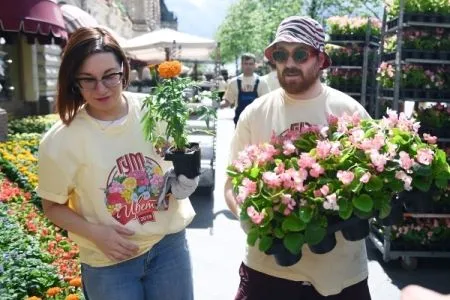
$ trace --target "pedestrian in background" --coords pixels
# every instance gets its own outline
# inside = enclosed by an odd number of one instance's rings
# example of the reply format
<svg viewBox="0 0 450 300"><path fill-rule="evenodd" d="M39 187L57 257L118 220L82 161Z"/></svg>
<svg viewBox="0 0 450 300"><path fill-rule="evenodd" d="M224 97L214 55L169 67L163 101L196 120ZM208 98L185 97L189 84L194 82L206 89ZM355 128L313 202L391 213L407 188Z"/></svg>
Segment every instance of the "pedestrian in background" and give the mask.
<svg viewBox="0 0 450 300"><path fill-rule="evenodd" d="M261 80L265 81L267 84L270 91L273 91L279 88L280 88L280 86L278 78L277 71L275 63L269 60L267 62L270 68L270 72L265 75L261 77Z"/></svg>
<svg viewBox="0 0 450 300"><path fill-rule="evenodd" d="M195 216L188 197L195 190L198 180L179 176L171 186L171 194L165 194L169 188L164 176L172 173L171 163L164 160L144 137L141 127L142 101L132 94L123 91L129 81L130 68L123 50L108 32L100 28L82 28L74 32L64 50L58 78L57 108L61 121L55 124L44 136L39 146L38 167L39 179L37 193L41 197L45 215L55 224L69 232L69 237L79 245L83 288L86 300L121 300L125 299L142 300L193 300L193 290L190 257L185 236L185 228ZM166 202L158 207L160 197Z"/></svg>
<svg viewBox="0 0 450 300"><path fill-rule="evenodd" d="M254 55L249 53L241 55L241 62L242 74L229 80L227 89L220 106L222 108L230 106L235 106L235 115L233 120L236 125L240 115L249 104L251 103L257 98L269 92L269 89L265 81L261 81L258 75L254 73L256 66L256 59Z"/></svg>
<svg viewBox="0 0 450 300"><path fill-rule="evenodd" d="M259 98L249 105L241 115L232 140L230 162L238 158L238 153L248 145L269 142L273 134L280 135L287 130L299 129L307 125L327 125L329 115L339 116L345 113L352 115L357 112L361 118L371 118L365 109L353 98L320 82L322 71L330 66L331 60L324 51L325 35L323 28L318 22L308 17L293 16L283 20L279 26L274 40L265 50L265 57L275 63L281 88ZM337 244L331 252L324 254L313 254L305 244L302 250L302 258L297 264L287 267L279 266L272 255L267 255L256 247L247 246L247 252L239 271L241 279L235 300L270 300L274 299L293 300L327 299L340 300L348 300L352 299L367 300L371 299L367 283L368 271L366 250L364 240L353 242L345 240L340 232L336 233ZM228 207L238 218L241 212L237 205L230 178L225 185L225 196Z"/></svg>

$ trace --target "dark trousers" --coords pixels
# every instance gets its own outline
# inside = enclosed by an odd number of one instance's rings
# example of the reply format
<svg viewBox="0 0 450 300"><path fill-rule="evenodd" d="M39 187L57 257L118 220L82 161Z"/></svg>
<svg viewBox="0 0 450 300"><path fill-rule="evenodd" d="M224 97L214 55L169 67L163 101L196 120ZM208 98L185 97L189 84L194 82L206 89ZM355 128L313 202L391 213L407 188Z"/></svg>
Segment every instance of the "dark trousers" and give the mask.
<svg viewBox="0 0 450 300"><path fill-rule="evenodd" d="M324 296L318 293L313 286L304 282L292 281L275 277L259 272L248 267L242 263L239 272L241 279L238 291L235 300L276 300L274 299L286 300L367 300L371 299L368 286L366 279L352 286L346 288L339 294L328 296Z"/></svg>

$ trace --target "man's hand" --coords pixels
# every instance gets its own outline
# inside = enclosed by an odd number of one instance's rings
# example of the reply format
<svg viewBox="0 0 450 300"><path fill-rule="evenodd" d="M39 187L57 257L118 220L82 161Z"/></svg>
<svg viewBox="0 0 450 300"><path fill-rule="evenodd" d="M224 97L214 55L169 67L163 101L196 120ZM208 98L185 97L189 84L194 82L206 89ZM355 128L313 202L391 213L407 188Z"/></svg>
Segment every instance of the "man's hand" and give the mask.
<svg viewBox="0 0 450 300"><path fill-rule="evenodd" d="M446 295L440 294L428 289L415 285L410 285L406 287L401 291L401 300L450 300L450 295Z"/></svg>
<svg viewBox="0 0 450 300"><path fill-rule="evenodd" d="M114 261L122 261L130 258L134 256L138 253L139 247L134 243L129 240L125 237L134 235L133 231L119 225L105 226L107 225L94 225L91 234L91 239L104 254L110 259Z"/></svg>

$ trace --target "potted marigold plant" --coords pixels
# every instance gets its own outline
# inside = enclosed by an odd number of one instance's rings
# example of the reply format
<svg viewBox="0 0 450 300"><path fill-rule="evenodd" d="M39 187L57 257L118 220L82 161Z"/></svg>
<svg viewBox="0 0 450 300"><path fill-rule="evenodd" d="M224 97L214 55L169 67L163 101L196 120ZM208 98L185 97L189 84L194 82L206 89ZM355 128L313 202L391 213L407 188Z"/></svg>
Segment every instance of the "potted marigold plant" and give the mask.
<svg viewBox="0 0 450 300"><path fill-rule="evenodd" d="M201 157L200 148L198 143L190 143L188 140L188 135L190 131L187 125L191 111L188 106L188 100L185 99L184 92L187 88L194 86L194 82L187 78L179 78L182 66L180 62L175 60L161 63L157 69L160 80L156 86L144 101L143 108L146 111L142 119L143 131L146 138L151 141L157 150L163 152L165 159L173 162L175 173L178 175L182 174L189 178L194 178L200 174L200 161ZM160 124L164 124L165 129L163 135L157 129Z"/></svg>
<svg viewBox="0 0 450 300"><path fill-rule="evenodd" d="M232 179L237 202L241 209L240 219L249 227L247 238L248 245L254 246L258 242L259 249L267 254L273 254L280 265L290 265L301 259L302 245L307 244L314 253L325 253L332 250L336 244L334 233L339 230L347 240L354 241L362 239L369 233L368 219L374 216L384 219L390 215L396 194L415 187L421 190L428 190L433 186L439 189L446 189L450 175L450 168L446 160L446 154L432 142L423 141L417 132L419 125L412 119L407 119L403 113L399 116L391 110L387 116L380 120L360 119L357 115L349 116L345 115L339 118L330 115L328 127L305 127L298 131L287 131L281 136L274 136L269 143L248 146L228 168L228 174ZM283 256L287 252L293 256L285 260L277 257L280 252Z"/></svg>

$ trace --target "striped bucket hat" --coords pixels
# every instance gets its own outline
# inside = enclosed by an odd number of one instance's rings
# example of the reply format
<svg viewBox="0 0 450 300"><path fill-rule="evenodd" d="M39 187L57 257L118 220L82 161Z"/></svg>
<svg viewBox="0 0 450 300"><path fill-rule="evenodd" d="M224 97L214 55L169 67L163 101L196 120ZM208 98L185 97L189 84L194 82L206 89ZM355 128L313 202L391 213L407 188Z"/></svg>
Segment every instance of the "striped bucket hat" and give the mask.
<svg viewBox="0 0 450 300"><path fill-rule="evenodd" d="M292 16L283 20L278 27L275 38L271 44L266 48L264 53L267 59L272 60L272 55L275 44L280 42L297 43L305 44L323 53L326 58L322 66L322 70L328 68L331 64L331 60L324 50L325 46L325 35L323 27L315 20L304 16Z"/></svg>

